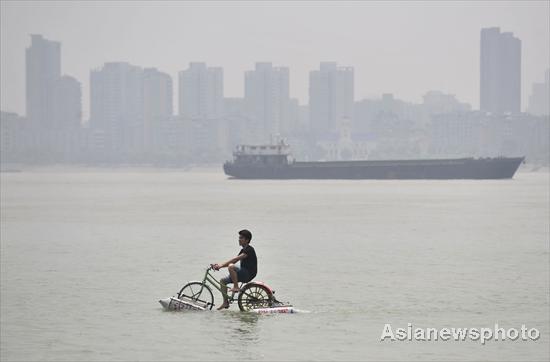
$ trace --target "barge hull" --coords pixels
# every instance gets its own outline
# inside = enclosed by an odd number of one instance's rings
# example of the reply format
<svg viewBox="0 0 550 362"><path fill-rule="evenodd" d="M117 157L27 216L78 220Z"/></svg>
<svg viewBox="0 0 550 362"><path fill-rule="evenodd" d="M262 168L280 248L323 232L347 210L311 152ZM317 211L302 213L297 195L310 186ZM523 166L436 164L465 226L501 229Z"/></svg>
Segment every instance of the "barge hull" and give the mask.
<svg viewBox="0 0 550 362"><path fill-rule="evenodd" d="M459 159L423 160L362 161L307 162L296 162L285 165L240 165L229 162L224 165L225 174L235 178L250 179L401 179L511 179L525 158L517 157L511 158L501 157L499 158L482 158L478 159L468 158Z"/></svg>

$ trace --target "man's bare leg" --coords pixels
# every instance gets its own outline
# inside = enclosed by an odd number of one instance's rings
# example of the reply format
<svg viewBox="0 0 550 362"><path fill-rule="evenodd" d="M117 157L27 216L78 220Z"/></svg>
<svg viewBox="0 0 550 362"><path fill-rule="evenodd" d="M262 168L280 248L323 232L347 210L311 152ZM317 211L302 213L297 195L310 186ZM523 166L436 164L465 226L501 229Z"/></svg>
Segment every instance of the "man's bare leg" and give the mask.
<svg viewBox="0 0 550 362"><path fill-rule="evenodd" d="M223 280L220 280L221 293L222 293L223 298L223 302L221 306L216 309L218 310L225 309L229 307L228 297L227 292L227 286Z"/></svg>
<svg viewBox="0 0 550 362"><path fill-rule="evenodd" d="M232 282L233 282L233 288L230 289L231 292L237 292L239 291L238 284L238 278L236 270L234 264L230 264L228 267L228 268Z"/></svg>

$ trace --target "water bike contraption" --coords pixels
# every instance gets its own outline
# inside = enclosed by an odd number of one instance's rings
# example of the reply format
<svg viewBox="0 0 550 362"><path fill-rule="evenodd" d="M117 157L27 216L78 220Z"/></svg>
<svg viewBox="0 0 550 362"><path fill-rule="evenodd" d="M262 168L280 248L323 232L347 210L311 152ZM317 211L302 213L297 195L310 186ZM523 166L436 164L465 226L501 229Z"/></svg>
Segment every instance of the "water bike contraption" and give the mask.
<svg viewBox="0 0 550 362"><path fill-rule="evenodd" d="M183 286L176 296L159 300L159 303L167 310L181 311L181 310L204 311L211 310L215 305L211 286L223 293L221 283L210 274L214 267L211 264L206 270L204 277L202 281L191 281ZM239 292L234 292L227 298L230 304L236 301L241 311L245 311L262 314L277 313L296 313L299 311L287 303L283 303L277 300L274 295L275 291L266 284L258 281L258 282L239 283Z"/></svg>

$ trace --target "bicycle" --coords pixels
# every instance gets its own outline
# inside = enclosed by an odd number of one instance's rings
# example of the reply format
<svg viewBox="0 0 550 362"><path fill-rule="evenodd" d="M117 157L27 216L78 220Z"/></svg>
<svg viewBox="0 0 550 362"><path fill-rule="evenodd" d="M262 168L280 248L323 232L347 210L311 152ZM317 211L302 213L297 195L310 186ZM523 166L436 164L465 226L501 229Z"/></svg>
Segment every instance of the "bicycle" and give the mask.
<svg viewBox="0 0 550 362"><path fill-rule="evenodd" d="M253 309L272 307L276 301L273 295L274 291L268 286L261 282L249 282L245 283L239 283L239 292L232 292L230 298L228 295L228 302L232 304L235 300L235 294L239 293L237 300L240 311L249 311ZM223 295L221 284L211 273L211 270L215 270L212 265L207 267L204 277L201 281L191 281L184 285L178 294L178 299L189 299L196 303L202 303L206 309L212 309L214 305L214 296L211 289L208 284L212 285L216 289Z"/></svg>

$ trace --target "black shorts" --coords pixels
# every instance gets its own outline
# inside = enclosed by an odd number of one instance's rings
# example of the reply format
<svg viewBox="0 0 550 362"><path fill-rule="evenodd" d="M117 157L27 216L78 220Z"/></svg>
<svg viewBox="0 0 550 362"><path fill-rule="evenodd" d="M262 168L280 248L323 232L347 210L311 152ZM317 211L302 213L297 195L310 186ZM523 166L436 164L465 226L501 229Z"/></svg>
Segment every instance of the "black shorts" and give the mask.
<svg viewBox="0 0 550 362"><path fill-rule="evenodd" d="M247 269L238 267L235 267L237 274L238 282L243 282L245 283L250 281L254 278L252 277L251 277L250 273ZM232 283L231 277L232 276L228 275L220 281L223 283L226 284Z"/></svg>

